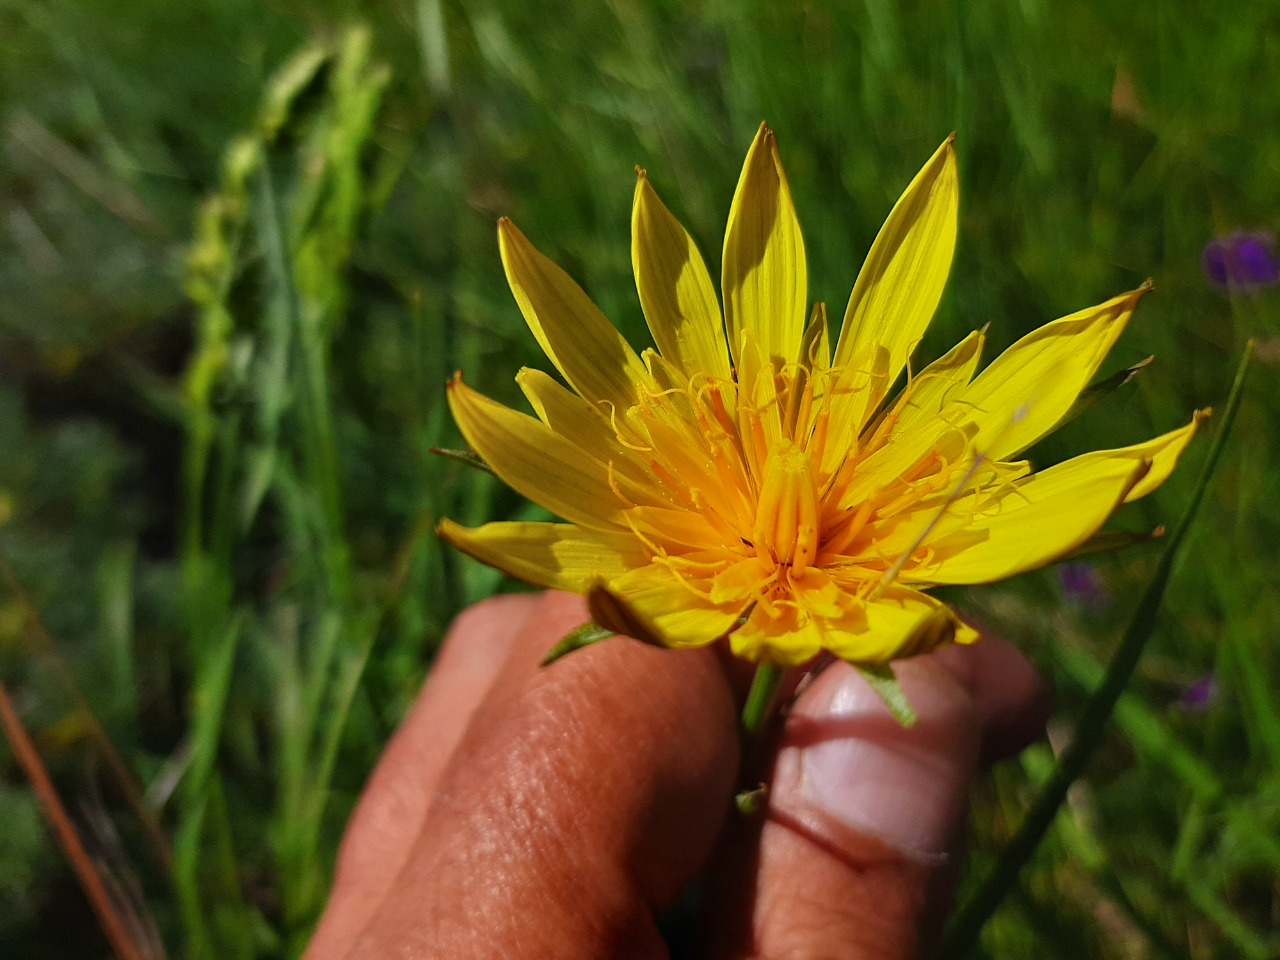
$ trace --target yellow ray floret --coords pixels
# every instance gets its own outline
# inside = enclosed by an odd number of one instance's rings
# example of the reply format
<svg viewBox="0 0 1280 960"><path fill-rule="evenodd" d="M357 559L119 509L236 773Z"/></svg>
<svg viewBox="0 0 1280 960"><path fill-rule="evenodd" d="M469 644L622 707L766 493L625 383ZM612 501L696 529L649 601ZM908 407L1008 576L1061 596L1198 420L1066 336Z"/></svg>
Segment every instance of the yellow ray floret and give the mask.
<svg viewBox="0 0 1280 960"><path fill-rule="evenodd" d="M795 361L807 313L807 271L805 250L791 196L772 131L763 124L748 153L729 214L724 245L722 276L726 328L731 356L740 361L742 333L750 331L768 354Z"/></svg>
<svg viewBox="0 0 1280 960"><path fill-rule="evenodd" d="M639 170L632 217L632 255L637 292L657 349L637 354L575 283L505 219L498 228L503 261L515 298L535 337L568 386L531 368L516 377L536 416L510 410L453 379L449 403L466 441L506 483L568 523L493 523L471 530L443 520L439 533L457 548L532 584L583 593L598 624L670 647L700 647L727 636L734 653L749 659L795 666L825 650L852 663L877 664L977 635L926 590L934 585L991 582L1049 563L1084 545L1122 504L1150 493L1169 476L1207 411L1167 434L1128 447L1085 454L1037 473L1015 457L1065 419L1126 325L1148 285L1040 327L978 372L984 333L976 332L913 376L907 365L941 298L955 247L958 180L952 137L945 141L892 209L854 286L833 353L822 304L809 308L804 244L774 134L763 125L748 153L729 216L722 264L723 317L707 266L692 239ZM908 380L895 400L885 401L904 369Z"/></svg>

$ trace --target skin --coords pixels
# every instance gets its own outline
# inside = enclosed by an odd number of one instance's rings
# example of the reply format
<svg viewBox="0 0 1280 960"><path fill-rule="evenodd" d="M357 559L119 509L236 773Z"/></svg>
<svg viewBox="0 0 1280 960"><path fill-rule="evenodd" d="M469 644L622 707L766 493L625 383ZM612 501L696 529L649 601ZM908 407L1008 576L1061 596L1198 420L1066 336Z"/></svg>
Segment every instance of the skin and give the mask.
<svg viewBox="0 0 1280 960"><path fill-rule="evenodd" d="M921 722L909 731L899 727L849 666L834 663L801 689L777 735L766 812L752 821L730 812L741 765L738 713L748 675L720 650L663 651L620 637L578 652L544 669L537 662L563 635L589 618L579 597L555 593L494 598L469 609L454 623L428 683L370 779L344 839L331 901L306 955L307 960L354 958L666 958L656 920L696 876L706 876L701 955L719 958L887 960L917 956L923 936L937 926L968 786L981 762L1015 752L1043 731L1046 700L1037 674L1013 648L993 639L899 662L895 668Z"/></svg>

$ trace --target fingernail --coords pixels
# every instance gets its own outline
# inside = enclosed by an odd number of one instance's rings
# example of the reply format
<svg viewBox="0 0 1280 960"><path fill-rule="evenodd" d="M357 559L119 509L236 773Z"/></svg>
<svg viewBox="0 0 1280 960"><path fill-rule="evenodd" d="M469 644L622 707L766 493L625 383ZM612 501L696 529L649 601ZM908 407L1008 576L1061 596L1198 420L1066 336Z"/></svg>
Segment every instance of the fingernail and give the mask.
<svg viewBox="0 0 1280 960"><path fill-rule="evenodd" d="M976 762L979 720L971 700L948 671L926 657L900 663L897 667L901 683L920 720L910 729L902 727L861 677L844 663L829 669L806 691L791 713L775 771L772 805L790 817L826 834L827 842L848 843L849 837L874 839L910 860L935 861L945 854L964 808L966 790Z"/></svg>

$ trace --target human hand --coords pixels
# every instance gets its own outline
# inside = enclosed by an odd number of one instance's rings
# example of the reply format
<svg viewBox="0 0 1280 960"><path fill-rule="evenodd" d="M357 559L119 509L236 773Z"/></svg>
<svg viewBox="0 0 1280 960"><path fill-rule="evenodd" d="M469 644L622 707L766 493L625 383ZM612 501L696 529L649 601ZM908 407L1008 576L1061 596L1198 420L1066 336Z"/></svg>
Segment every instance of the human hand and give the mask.
<svg viewBox="0 0 1280 960"><path fill-rule="evenodd" d="M348 827L330 903L305 958L659 958L667 955L656 921L694 877L707 870L702 955L726 958L832 957L883 960L916 956L922 930L935 926L968 784L979 762L1018 750L1043 730L1045 697L1036 673L1014 648L993 639L899 662L895 668L920 720L911 730L901 728L852 668L836 662L797 697L782 732L766 811L758 821L730 814L740 761L740 665L718 650L666 651L625 639L604 641L543 669L537 663L563 635L589 618L579 597L552 594L497 597L468 609L454 623L425 689L384 754Z"/></svg>

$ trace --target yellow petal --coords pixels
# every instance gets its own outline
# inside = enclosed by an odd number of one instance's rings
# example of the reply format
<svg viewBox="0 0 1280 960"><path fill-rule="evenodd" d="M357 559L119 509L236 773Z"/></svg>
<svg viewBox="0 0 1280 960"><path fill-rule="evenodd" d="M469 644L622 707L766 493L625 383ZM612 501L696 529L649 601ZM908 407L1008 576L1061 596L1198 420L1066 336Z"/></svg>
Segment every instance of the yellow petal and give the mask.
<svg viewBox="0 0 1280 960"><path fill-rule="evenodd" d="M801 602L758 603L742 626L729 635L734 654L750 660L763 660L786 666L798 666L810 660L823 649L849 662L859 664L876 664L925 652L954 641L968 643L977 639L977 632L960 621L949 607L930 596L896 585L875 603L851 602L837 615L817 614Z"/></svg>
<svg viewBox="0 0 1280 960"><path fill-rule="evenodd" d="M568 440L586 455L613 467L615 471L638 486L653 486L657 481L636 454L619 442L616 430L603 412L560 384L545 372L525 367L517 375L516 380L540 420L558 434Z"/></svg>
<svg viewBox="0 0 1280 960"><path fill-rule="evenodd" d="M711 550L722 546L726 541L725 532L714 526L706 515L687 509L641 506L628 510L627 519L637 534L652 542L668 549L675 545L686 547Z"/></svg>
<svg viewBox="0 0 1280 960"><path fill-rule="evenodd" d="M903 583L970 584L997 581L1049 563L1083 543L1104 524L1150 467L1145 461L1084 455L1012 484L993 497L984 492L963 497L951 504L921 546L933 554L918 566L906 565L899 578ZM932 520L919 512L914 516L921 529Z"/></svg>
<svg viewBox="0 0 1280 960"><path fill-rule="evenodd" d="M959 413L954 408L950 419L939 415L950 399L967 385L980 356L983 339L976 331L940 359L931 364L905 388L902 395L884 415L867 441L865 457L858 464L851 484L841 497L840 507L858 504L886 482L900 476L930 452L939 448L945 435L958 430L948 419L955 420Z"/></svg>
<svg viewBox="0 0 1280 960"><path fill-rule="evenodd" d="M787 576L793 595L798 603L811 615L820 620L841 617L848 606L848 599L839 583L826 571L812 566L797 577L793 566Z"/></svg>
<svg viewBox="0 0 1280 960"><path fill-rule="evenodd" d="M509 284L526 321L545 353L572 387L590 402L606 401L623 413L635 400L648 375L635 351L574 281L554 263L536 250L508 218L499 220L500 249Z"/></svg>
<svg viewBox="0 0 1280 960"><path fill-rule="evenodd" d="M737 410L740 436L748 458L758 475L764 472L770 453L781 441L783 434L782 411L772 364L764 357L754 336L749 333L743 338L738 372L739 382Z"/></svg>
<svg viewBox="0 0 1280 960"><path fill-rule="evenodd" d="M713 577L709 597L716 604L729 605L740 600L744 604L774 581L777 574L773 564L769 564L754 556L726 562Z"/></svg>
<svg viewBox="0 0 1280 960"><path fill-rule="evenodd" d="M605 583L598 583L587 596L594 621L600 625L637 638L674 648L700 647L711 643L726 633L737 620L745 603L727 607L714 606L702 595L684 583L670 570L656 564L633 569Z"/></svg>
<svg viewBox="0 0 1280 960"><path fill-rule="evenodd" d="M955 395L970 383L977 366L984 341L983 333L975 331L945 355L929 365L904 388L901 396L895 403L886 421L895 434L902 434L920 422L932 422Z"/></svg>
<svg viewBox="0 0 1280 960"><path fill-rule="evenodd" d="M831 364L831 350L826 305L822 302L816 302L813 307L809 322L803 334L799 359L801 363L813 372L827 371Z"/></svg>
<svg viewBox="0 0 1280 960"><path fill-rule="evenodd" d="M977 639L976 631L961 622L947 605L927 595L902 587L894 587L877 601L864 604L860 618L846 618L843 622L829 624L824 632L827 645L834 655L854 664L877 664L930 651L951 642L970 643Z"/></svg>
<svg viewBox="0 0 1280 960"><path fill-rule="evenodd" d="M648 563L650 554L633 537L580 528L570 524L519 522L493 522L474 529L465 528L445 518L438 527L438 535L456 548L480 561L536 586L582 593L599 577L616 577L634 567Z"/></svg>
<svg viewBox="0 0 1280 960"><path fill-rule="evenodd" d="M773 663L782 666L799 666L813 659L823 648L824 638L813 617L795 603L785 602L771 605L757 604L744 624L730 634L730 645L734 654L743 659Z"/></svg>
<svg viewBox="0 0 1280 960"><path fill-rule="evenodd" d="M807 306L807 265L802 237L772 131L763 123L747 155L730 211L724 245L722 280L725 318L730 350L737 363L743 330L753 330L764 355L794 362L798 357Z"/></svg>
<svg viewBox="0 0 1280 960"><path fill-rule="evenodd" d="M729 358L718 300L706 266L691 237L660 200L642 169L638 171L632 218L632 259L637 288L643 311L657 347L664 357L673 362L688 376L701 371L722 379L730 378Z"/></svg>
<svg viewBox="0 0 1280 960"><path fill-rule="evenodd" d="M951 492L965 478L959 467L943 471L936 466L930 467L938 450L960 455L947 460L956 464L972 462L972 457L962 459L969 442L963 433L940 422L924 425L900 438L896 438L854 466L851 481L833 502L839 511L855 510L865 501L873 498L877 501L876 512L883 517L892 517L903 509L887 492L892 487L897 495L924 506ZM899 478L908 473L928 475L909 483L898 483ZM919 483L932 484L933 492L927 498L916 490Z"/></svg>
<svg viewBox="0 0 1280 960"><path fill-rule="evenodd" d="M955 401L957 415L967 416L980 426L975 447L991 460L1006 460L1050 432L1070 409L1123 330L1141 297L1152 288L1148 284L1097 306L1046 324L1021 339L990 364Z"/></svg>
<svg viewBox="0 0 1280 960"><path fill-rule="evenodd" d="M884 373L872 385L859 412L859 425L877 408L930 323L944 288L953 257L957 230L958 180L953 138L949 136L913 180L894 207L873 244L852 291L835 351L834 366L852 365L865 370L879 367Z"/></svg>
<svg viewBox="0 0 1280 960"><path fill-rule="evenodd" d="M569 521L592 529L618 530L625 503L611 486L608 468L538 420L505 407L468 388L457 375L449 384L448 398L455 420L470 446L485 460L498 476L519 493Z"/></svg>
<svg viewBox="0 0 1280 960"><path fill-rule="evenodd" d="M1211 410L1206 409L1195 413L1191 422L1185 426L1143 443L1112 451L1100 452L1130 459L1150 462L1150 469L1125 497L1126 503L1143 497L1155 490L1170 476L1180 457L1194 436L1199 424L1211 415Z"/></svg>
<svg viewBox="0 0 1280 960"><path fill-rule="evenodd" d="M822 447L819 475L826 478L837 472L849 456L859 450L858 438L862 430L868 394L883 377L888 353L881 353L877 359L879 366L867 369L846 365L832 369L826 383L821 405L815 404L815 422L819 431L825 431L825 440Z"/></svg>
<svg viewBox="0 0 1280 960"><path fill-rule="evenodd" d="M657 390L668 391L668 397L672 398L674 394L687 392L690 381L689 375L654 349L648 348L642 352L641 357ZM686 413L690 410L686 400L680 410Z"/></svg>

